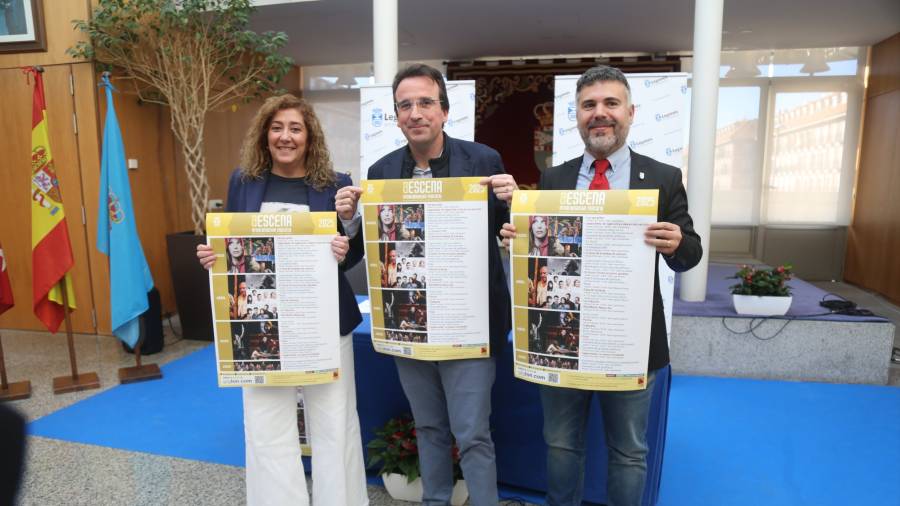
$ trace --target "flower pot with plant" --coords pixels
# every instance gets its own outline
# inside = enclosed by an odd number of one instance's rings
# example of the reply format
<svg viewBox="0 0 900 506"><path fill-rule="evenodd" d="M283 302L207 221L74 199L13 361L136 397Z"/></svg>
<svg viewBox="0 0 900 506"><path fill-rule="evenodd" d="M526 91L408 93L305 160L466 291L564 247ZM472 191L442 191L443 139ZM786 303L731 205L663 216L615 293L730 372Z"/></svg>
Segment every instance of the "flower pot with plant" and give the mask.
<svg viewBox="0 0 900 506"><path fill-rule="evenodd" d="M792 265L783 265L772 268L758 268L754 266L742 265L740 269L731 279L740 279L739 283L730 287L736 312L740 314L760 316L774 316L786 314L792 304L791 286L786 283L793 277Z"/></svg>
<svg viewBox="0 0 900 506"><path fill-rule="evenodd" d="M414 419L409 415L403 415L389 420L382 428L375 430L376 437L367 444L369 460L367 465L370 467L380 462L381 466L379 473L382 477L387 490L393 499L415 502L422 502L423 494L419 465L419 458ZM455 484L451 500L451 505L458 506L464 504L469 495L462 474L458 447L454 444L452 448L453 470Z"/></svg>

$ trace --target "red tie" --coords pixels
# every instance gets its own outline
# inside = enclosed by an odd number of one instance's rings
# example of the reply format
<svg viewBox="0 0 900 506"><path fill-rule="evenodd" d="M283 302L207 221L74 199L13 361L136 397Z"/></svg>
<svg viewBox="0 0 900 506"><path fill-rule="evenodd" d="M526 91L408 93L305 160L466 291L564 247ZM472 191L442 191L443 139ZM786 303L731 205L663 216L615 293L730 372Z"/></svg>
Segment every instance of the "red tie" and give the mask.
<svg viewBox="0 0 900 506"><path fill-rule="evenodd" d="M610 189L609 181L606 176L606 170L610 168L610 162L606 159L601 160L594 160L592 165L595 171L594 177L589 186L589 190L606 190Z"/></svg>

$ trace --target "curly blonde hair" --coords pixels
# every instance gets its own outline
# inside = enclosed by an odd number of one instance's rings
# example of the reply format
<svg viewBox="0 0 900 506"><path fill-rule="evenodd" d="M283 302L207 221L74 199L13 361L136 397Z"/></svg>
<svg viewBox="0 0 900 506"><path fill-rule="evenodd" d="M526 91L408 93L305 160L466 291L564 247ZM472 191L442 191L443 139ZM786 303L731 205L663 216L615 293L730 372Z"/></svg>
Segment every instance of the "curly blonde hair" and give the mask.
<svg viewBox="0 0 900 506"><path fill-rule="evenodd" d="M243 176L250 178L259 178L272 169L273 162L268 146L268 131L273 118L277 112L287 109L295 109L302 115L307 131L305 166L307 173L307 183L319 190L336 184L336 176L320 123L313 109L306 101L291 94L272 96L263 103L253 120L245 136L241 149L241 164Z"/></svg>

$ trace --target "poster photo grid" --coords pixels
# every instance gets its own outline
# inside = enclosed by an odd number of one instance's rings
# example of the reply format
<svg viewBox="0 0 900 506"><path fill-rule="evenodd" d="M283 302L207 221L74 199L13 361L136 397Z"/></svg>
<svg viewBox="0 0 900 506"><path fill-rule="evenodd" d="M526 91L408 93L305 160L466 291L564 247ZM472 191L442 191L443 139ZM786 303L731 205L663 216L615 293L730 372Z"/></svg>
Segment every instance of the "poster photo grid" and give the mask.
<svg viewBox="0 0 900 506"><path fill-rule="evenodd" d="M378 204L377 208L378 212L378 241L425 241L425 213L424 204Z"/></svg>
<svg viewBox="0 0 900 506"><path fill-rule="evenodd" d="M425 204L377 204L380 277L381 297L383 307L385 339L389 341L412 343L427 343L427 275L425 219Z"/></svg>
<svg viewBox="0 0 900 506"><path fill-rule="evenodd" d="M528 307L574 311L580 310L582 296L581 277L581 259L542 258L534 257L528 259Z"/></svg>
<svg viewBox="0 0 900 506"><path fill-rule="evenodd" d="M229 320L272 320L278 318L278 304L275 275L268 274L248 274L246 275L228 275L229 311Z"/></svg>
<svg viewBox="0 0 900 506"><path fill-rule="evenodd" d="M278 331L278 321L260 321L258 322L231 322L232 348L236 370L266 371L271 370L280 370L280 345Z"/></svg>
<svg viewBox="0 0 900 506"><path fill-rule="evenodd" d="M529 217L529 256L551 257L581 257L582 235L582 217L570 216L544 216L538 215Z"/></svg>
<svg viewBox="0 0 900 506"><path fill-rule="evenodd" d="M580 313L576 312L554 311L545 311L528 309L528 352L534 353L566 357L578 357L580 342Z"/></svg>
<svg viewBox="0 0 900 506"><path fill-rule="evenodd" d="M379 244L379 252L381 288L422 289L426 288L426 257L425 244L420 242L385 242Z"/></svg>
<svg viewBox="0 0 900 506"><path fill-rule="evenodd" d="M426 292L422 290L382 290L382 299L384 319L384 325L387 330L410 331L425 332L427 328L427 301ZM410 342L428 342L427 341L410 340Z"/></svg>
<svg viewBox="0 0 900 506"><path fill-rule="evenodd" d="M580 312L582 300L582 260L583 218L576 216L558 216L536 215L529 218L528 278L527 282L528 326L527 352L528 364L557 369L578 370L580 342Z"/></svg>
<svg viewBox="0 0 900 506"><path fill-rule="evenodd" d="M226 262L227 272L232 274L247 273L276 273L274 241L272 237L253 238L230 237L225 239L226 247Z"/></svg>

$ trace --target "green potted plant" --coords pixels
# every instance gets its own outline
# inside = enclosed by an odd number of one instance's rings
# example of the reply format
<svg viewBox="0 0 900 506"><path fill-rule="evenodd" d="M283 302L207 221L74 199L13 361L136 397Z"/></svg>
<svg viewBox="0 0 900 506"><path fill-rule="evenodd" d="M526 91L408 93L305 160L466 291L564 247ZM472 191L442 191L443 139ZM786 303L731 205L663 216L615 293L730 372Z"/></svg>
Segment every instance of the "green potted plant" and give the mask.
<svg viewBox="0 0 900 506"><path fill-rule="evenodd" d="M390 419L383 427L375 430L376 437L367 444L369 460L368 467L381 463L379 473L382 477L385 487L392 498L405 501L422 502L423 492L419 467L419 458L414 420L409 414ZM468 493L462 474L458 447L454 444L452 448L453 470L455 484L451 501L452 505L459 506L465 503Z"/></svg>
<svg viewBox="0 0 900 506"><path fill-rule="evenodd" d="M786 283L793 277L792 265L782 265L771 268L760 268L756 266L743 265L730 279L739 279L738 283L730 287L736 312L740 314L762 316L773 316L786 314L792 304L791 286Z"/></svg>

